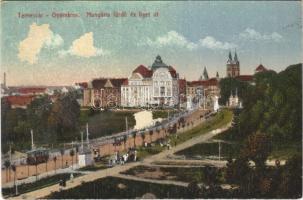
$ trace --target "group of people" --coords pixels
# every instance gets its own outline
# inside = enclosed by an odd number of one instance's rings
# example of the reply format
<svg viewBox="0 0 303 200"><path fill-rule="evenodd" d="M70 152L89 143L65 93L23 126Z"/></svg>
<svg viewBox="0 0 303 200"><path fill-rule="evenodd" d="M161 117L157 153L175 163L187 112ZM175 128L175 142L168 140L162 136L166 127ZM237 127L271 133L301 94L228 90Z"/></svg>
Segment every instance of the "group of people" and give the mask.
<svg viewBox="0 0 303 200"><path fill-rule="evenodd" d="M119 164L123 165L127 162L134 161L134 163L137 159L137 150L132 148L130 148L127 153L121 155L119 151L116 152L113 158L109 159L109 166L113 166L117 164Z"/></svg>

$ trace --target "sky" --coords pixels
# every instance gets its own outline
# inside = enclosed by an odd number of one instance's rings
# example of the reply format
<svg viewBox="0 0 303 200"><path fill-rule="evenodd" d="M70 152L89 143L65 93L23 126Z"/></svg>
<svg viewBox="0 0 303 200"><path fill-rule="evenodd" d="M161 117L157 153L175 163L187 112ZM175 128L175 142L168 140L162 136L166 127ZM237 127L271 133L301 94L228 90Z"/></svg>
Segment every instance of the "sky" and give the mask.
<svg viewBox="0 0 303 200"><path fill-rule="evenodd" d="M17 2L1 2L1 72L7 72L7 85L70 85L76 82L88 81L93 78L104 77L129 77L132 71L140 64L150 66L158 54L165 63L174 67L180 75L188 80L198 80L205 65L210 77L214 77L217 71L221 77L226 76L226 63L229 51L237 52L240 62L241 74L253 74L255 68L261 63L266 67L278 71L285 69L288 65L302 62L301 37L301 6L300 1L285 2L281 1L258 2L250 1L219 1L211 2L205 1L159 2L155 1L143 2L95 2ZM115 17L112 13L125 11L127 17ZM73 13L77 17L59 17L59 13ZM87 12L99 14L99 17L88 17ZM100 17L102 13L108 13L109 17ZM139 12L146 13L145 17L139 16ZM132 11L137 16L129 16ZM43 17L36 17L39 13ZM31 14L35 17L27 17Z"/></svg>

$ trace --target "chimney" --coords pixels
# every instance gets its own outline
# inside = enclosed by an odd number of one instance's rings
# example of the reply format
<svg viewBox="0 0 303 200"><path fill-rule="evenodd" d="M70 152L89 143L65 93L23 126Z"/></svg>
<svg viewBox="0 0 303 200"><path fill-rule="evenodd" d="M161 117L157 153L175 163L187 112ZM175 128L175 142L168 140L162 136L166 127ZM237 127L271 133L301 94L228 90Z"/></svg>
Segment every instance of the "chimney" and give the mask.
<svg viewBox="0 0 303 200"><path fill-rule="evenodd" d="M6 73L4 71L4 75L3 84L4 88L6 88Z"/></svg>

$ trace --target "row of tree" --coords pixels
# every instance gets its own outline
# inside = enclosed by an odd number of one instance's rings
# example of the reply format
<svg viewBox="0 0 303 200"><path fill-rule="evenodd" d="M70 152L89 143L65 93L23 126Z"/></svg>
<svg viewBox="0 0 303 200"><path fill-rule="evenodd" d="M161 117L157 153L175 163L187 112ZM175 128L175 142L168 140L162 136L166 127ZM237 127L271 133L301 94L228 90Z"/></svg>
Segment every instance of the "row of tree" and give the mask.
<svg viewBox="0 0 303 200"><path fill-rule="evenodd" d="M70 91L69 93L60 95L55 102L52 102L49 96L45 95L34 99L25 109L18 108L12 109L9 103L4 97L1 102L1 115L2 127L1 125L2 152L7 152L9 144L12 144L14 149L29 149L31 144L30 133L31 128L34 132L34 137L35 143L44 144L49 144L67 141L73 139L78 131L79 127L80 105L78 104L76 94Z"/></svg>

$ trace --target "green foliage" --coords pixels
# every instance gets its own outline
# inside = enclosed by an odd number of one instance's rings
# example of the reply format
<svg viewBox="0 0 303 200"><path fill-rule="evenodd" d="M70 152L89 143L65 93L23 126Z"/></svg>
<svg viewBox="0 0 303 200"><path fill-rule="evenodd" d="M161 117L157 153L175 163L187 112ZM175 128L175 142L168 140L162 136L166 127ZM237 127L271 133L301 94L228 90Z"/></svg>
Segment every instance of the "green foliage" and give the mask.
<svg viewBox="0 0 303 200"><path fill-rule="evenodd" d="M32 183L27 183L19 185L18 186L18 190L19 194L21 194L36 190L53 185L59 183L59 181L64 179L66 180L70 178L70 174L66 173L62 174L58 174L50 177L44 178ZM5 197L10 196L15 194L15 188L13 187L9 187L11 188L2 188L2 193ZM74 173L73 172L73 176L76 177L82 174Z"/></svg>
<svg viewBox="0 0 303 200"><path fill-rule="evenodd" d="M250 87L248 83L239 81L239 80L232 78L224 78L220 80L220 97L219 102L221 105L225 105L229 98L231 94L235 95L237 88L238 96L241 98L243 98L247 93L249 87Z"/></svg>
<svg viewBox="0 0 303 200"><path fill-rule="evenodd" d="M243 102L244 109L239 113L234 115L234 125L232 129L228 131L228 136L219 136L220 138L243 141L255 132L260 131L270 137L273 149L277 150L281 153L281 148L277 148L280 146L291 147L290 151L301 148L293 148L291 144L298 144L295 142L302 139L302 83L302 68L301 64L298 64L287 67L284 71L277 73L273 71L269 71L255 74L254 79L255 84L251 85L246 85L230 78L221 80L220 84L222 85L221 92L221 99L225 101L230 93L231 90L238 86L238 91L240 98Z"/></svg>
<svg viewBox="0 0 303 200"><path fill-rule="evenodd" d="M9 143L13 143L12 147L19 150L29 149L31 144L30 137L30 130L33 129L34 133L34 141L36 145L51 144L60 141L68 141L75 138L75 133L79 128L80 107L76 100L76 95L72 93L68 93L58 97L58 99L53 103L47 95L35 98L26 109L17 108L13 110L6 101L2 102L1 116L2 118L1 134L2 144L2 152L7 152Z"/></svg>

